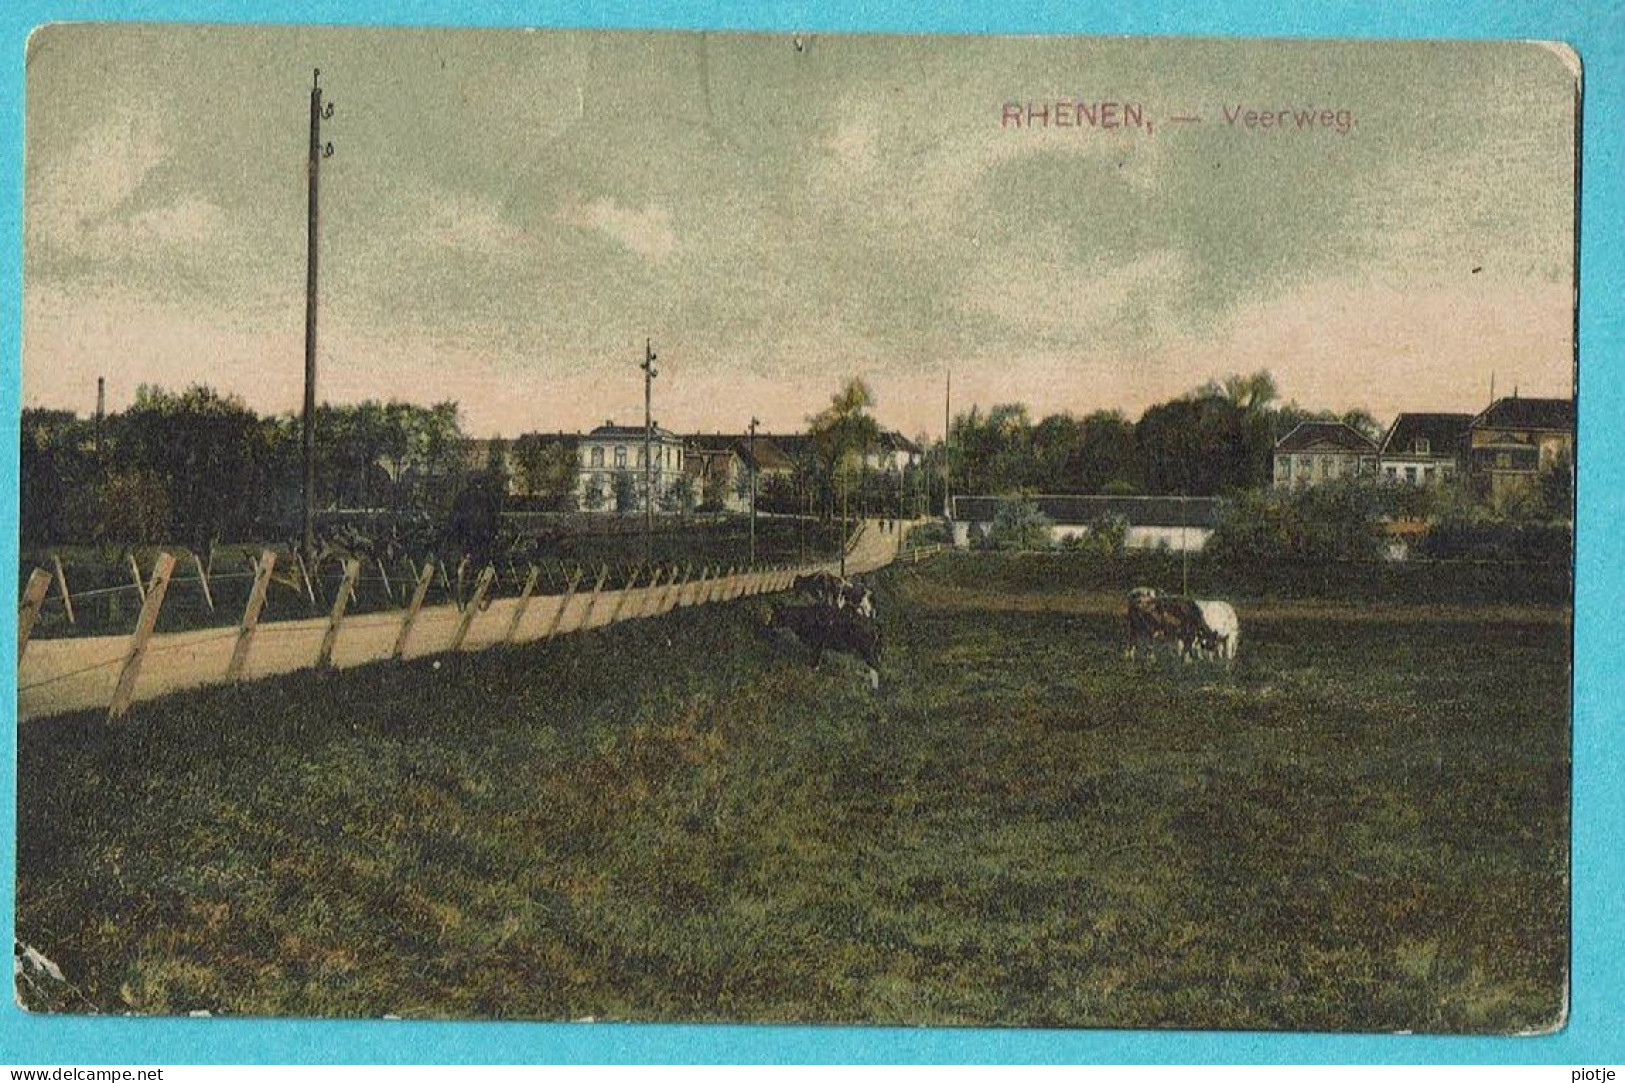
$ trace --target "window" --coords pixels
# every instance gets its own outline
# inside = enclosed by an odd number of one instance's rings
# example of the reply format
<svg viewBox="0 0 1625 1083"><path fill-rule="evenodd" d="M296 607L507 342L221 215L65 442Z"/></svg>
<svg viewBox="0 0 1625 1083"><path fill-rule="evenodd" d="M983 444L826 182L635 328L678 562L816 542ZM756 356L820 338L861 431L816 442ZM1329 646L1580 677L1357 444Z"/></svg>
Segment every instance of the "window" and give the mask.
<svg viewBox="0 0 1625 1083"><path fill-rule="evenodd" d="M1386 472L1388 476L1397 479L1398 475L1398 467L1391 465L1386 467Z"/></svg>
<svg viewBox="0 0 1625 1083"><path fill-rule="evenodd" d="M1435 467L1427 466L1422 469L1422 476L1425 483L1431 484L1435 481L1436 475Z"/></svg>
<svg viewBox="0 0 1625 1083"><path fill-rule="evenodd" d="M1417 481L1417 468L1414 466L1406 466L1404 469L1405 479L1407 482L1414 483Z"/></svg>
<svg viewBox="0 0 1625 1083"><path fill-rule="evenodd" d="M604 447L593 447L591 450L591 467L600 468L604 465Z"/></svg>
<svg viewBox="0 0 1625 1083"><path fill-rule="evenodd" d="M1313 457L1306 455L1300 455L1298 458L1298 466L1301 471L1311 471L1314 462Z"/></svg>
<svg viewBox="0 0 1625 1083"><path fill-rule="evenodd" d="M614 462L617 469L624 469L627 465L627 448L623 446L617 446L614 450Z"/></svg>
<svg viewBox="0 0 1625 1083"><path fill-rule="evenodd" d="M1426 455L1430 454L1430 443L1428 439L1422 438L1417 438L1414 442L1414 453L1418 455Z"/></svg>
<svg viewBox="0 0 1625 1083"><path fill-rule="evenodd" d="M1496 468L1504 470L1512 468L1512 456L1510 452L1498 452L1495 457Z"/></svg>

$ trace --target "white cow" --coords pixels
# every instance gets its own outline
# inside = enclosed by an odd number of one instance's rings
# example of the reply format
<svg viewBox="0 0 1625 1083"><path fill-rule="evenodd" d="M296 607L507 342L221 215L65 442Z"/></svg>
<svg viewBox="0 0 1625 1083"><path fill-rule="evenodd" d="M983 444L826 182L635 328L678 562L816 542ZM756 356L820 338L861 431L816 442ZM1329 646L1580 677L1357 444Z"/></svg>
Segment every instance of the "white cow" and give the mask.
<svg viewBox="0 0 1625 1083"><path fill-rule="evenodd" d="M1228 668L1233 666L1239 647L1240 631L1239 620L1233 607L1228 602L1212 600L1197 600L1195 604L1200 612L1204 628L1199 632L1197 640L1202 649L1224 659Z"/></svg>

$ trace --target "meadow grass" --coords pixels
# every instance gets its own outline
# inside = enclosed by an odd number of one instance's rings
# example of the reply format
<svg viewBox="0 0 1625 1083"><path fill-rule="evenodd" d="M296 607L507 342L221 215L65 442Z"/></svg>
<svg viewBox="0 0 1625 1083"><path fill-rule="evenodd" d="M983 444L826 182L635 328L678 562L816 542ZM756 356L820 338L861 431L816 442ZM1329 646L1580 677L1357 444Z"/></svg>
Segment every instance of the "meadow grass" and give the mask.
<svg viewBox="0 0 1625 1083"><path fill-rule="evenodd" d="M762 632L763 601L713 606L517 648L201 691L141 705L120 728L88 715L31 723L20 730L18 935L59 963L73 986L34 1007L114 1012L560 1018L1501 1032L1555 1027L1563 1019L1568 951L1568 634L1566 610L1493 611L1481 620L1415 606L1353 620L1242 604L1243 652L1237 670L1123 659L1117 595L1002 590L996 563L971 591L958 586L965 568L945 561L877 576L887 649L879 695L843 660L813 667Z"/></svg>

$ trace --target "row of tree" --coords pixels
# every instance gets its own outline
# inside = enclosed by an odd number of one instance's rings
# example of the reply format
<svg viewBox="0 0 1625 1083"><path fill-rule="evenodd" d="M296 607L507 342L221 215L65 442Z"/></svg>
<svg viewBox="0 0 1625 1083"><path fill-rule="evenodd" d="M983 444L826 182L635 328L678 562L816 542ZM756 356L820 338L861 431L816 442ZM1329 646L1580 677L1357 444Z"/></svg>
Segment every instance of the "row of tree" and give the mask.
<svg viewBox="0 0 1625 1083"><path fill-rule="evenodd" d="M1341 420L1376 441L1382 432L1369 411L1355 410L1340 415L1279 402L1276 383L1268 371L1208 383L1184 395L1147 408L1136 423L1115 409L1097 411L1081 417L1061 412L1034 422L1023 404L1008 404L959 414L951 423L949 456L955 492L995 494L1025 490L1055 493L1219 495L1268 487L1272 474L1272 452L1276 441L1303 420Z"/></svg>
<svg viewBox="0 0 1625 1083"><path fill-rule="evenodd" d="M182 541L201 548L216 538L279 538L296 533L302 499L302 426L294 415L261 417L236 398L199 385L178 393L143 385L130 408L97 421L59 410L29 409L21 417L20 514L23 540L30 543ZM469 465L456 402L425 407L401 402L319 406L316 427L316 500L318 508L376 508L390 510L445 510L462 486Z"/></svg>

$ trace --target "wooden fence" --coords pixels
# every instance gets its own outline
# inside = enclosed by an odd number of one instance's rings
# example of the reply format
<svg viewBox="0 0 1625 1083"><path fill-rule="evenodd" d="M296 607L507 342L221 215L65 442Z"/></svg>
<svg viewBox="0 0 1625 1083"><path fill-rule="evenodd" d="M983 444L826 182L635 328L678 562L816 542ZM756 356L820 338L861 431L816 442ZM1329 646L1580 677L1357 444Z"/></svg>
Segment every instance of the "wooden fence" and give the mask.
<svg viewBox="0 0 1625 1083"><path fill-rule="evenodd" d="M481 571L465 604L424 605L432 579L444 571L425 563L404 609L347 615L361 568L349 560L327 616L262 623L260 617L278 557L268 549L256 561L252 588L238 625L154 635L176 562L170 553L160 553L148 578L136 572L142 604L133 633L30 641L30 633L53 582L69 597L59 576L39 568L31 574L20 605L18 633L18 721L104 708L111 722L123 717L132 703L199 686L268 677L313 667L345 668L376 662L532 642L621 622L660 616L673 610L787 590L799 574L836 568L836 562L739 568L671 566L633 572L618 589L604 590L610 566L576 573L560 595L535 594L539 570L531 566L517 597L492 598L495 569ZM900 531L876 531L865 525L849 558L849 570L862 572L883 566L897 558Z"/></svg>

